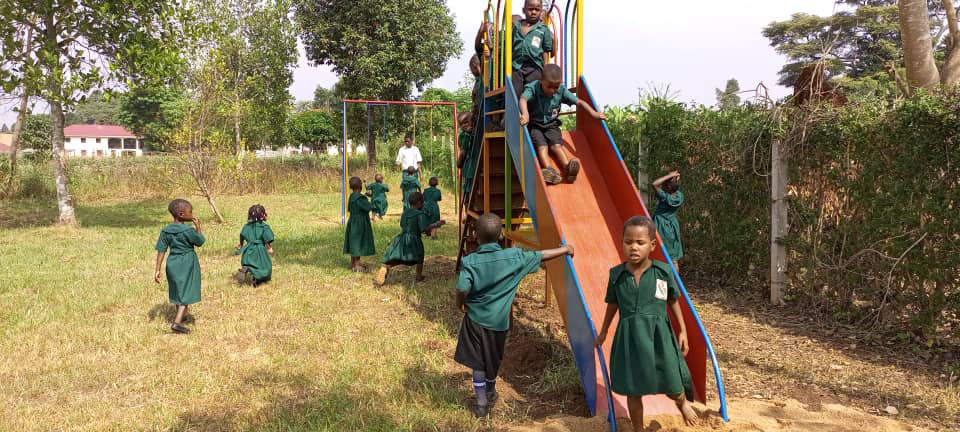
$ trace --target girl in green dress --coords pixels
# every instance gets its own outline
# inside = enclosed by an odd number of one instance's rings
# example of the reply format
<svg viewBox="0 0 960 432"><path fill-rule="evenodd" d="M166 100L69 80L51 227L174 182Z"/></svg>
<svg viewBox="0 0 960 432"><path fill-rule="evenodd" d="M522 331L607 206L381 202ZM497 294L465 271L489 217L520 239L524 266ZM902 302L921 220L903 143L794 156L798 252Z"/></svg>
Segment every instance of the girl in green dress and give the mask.
<svg viewBox="0 0 960 432"><path fill-rule="evenodd" d="M239 243L236 247L236 254L241 254L241 268L238 275L238 280L244 281L247 274L251 276L254 287L270 280L272 275L272 263L270 255L274 253L272 243L275 239L274 233L269 225L265 223L268 214L261 204L256 204L248 209L248 221L241 230Z"/></svg>
<svg viewBox="0 0 960 432"><path fill-rule="evenodd" d="M349 184L352 191L348 203L348 209L350 216L346 226L343 253L351 255L351 267L354 272L367 272L367 267L360 265L360 257L375 255L375 245L372 227L370 220L371 203L365 195L361 193L363 186L362 180L357 177L350 177Z"/></svg>
<svg viewBox="0 0 960 432"><path fill-rule="evenodd" d="M655 180L653 184L656 190L658 201L654 214L653 220L670 257L678 271L683 255L683 246L680 233L680 224L676 214L684 201L683 193L679 189L680 172L673 171L668 174Z"/></svg>
<svg viewBox="0 0 960 432"><path fill-rule="evenodd" d="M410 195L415 192L420 192L421 188L421 184L417 176L417 172L415 168L411 166L407 170L403 172L402 177L401 189L403 197L404 211L411 207L408 201Z"/></svg>
<svg viewBox="0 0 960 432"><path fill-rule="evenodd" d="M371 219L375 214L381 221L387 210L388 204L386 194L390 189L383 181L383 174L375 174L375 183L371 184L366 187L367 191L367 195L371 198L372 208Z"/></svg>
<svg viewBox="0 0 960 432"><path fill-rule="evenodd" d="M619 312L620 320L615 331L610 357L611 386L613 391L627 396L634 432L643 431L643 409L642 396L650 394L666 394L675 401L688 425L694 424L698 416L687 399L693 399L692 378L684 358L689 349L685 326L678 300L680 294L668 265L648 258L656 245L655 226L649 218L635 215L625 223L622 238L623 254L628 258L625 262L611 269L605 300L608 304L601 329L595 341L596 346L603 344L614 316ZM668 306L678 320L679 332L675 338L667 311Z"/></svg>
<svg viewBox="0 0 960 432"><path fill-rule="evenodd" d="M442 199L441 191L437 188L438 184L438 177L431 177L429 181L430 187L423 191L424 206L423 210L428 219L428 223L432 224L440 221L440 210L438 204ZM437 229L433 228L429 233L432 239L437 240Z"/></svg>
<svg viewBox="0 0 960 432"><path fill-rule="evenodd" d="M168 210L173 217L173 223L163 228L156 244L157 257L154 281L160 284L161 269L166 251L170 250L170 256L166 264L166 278L168 282L168 294L170 302L176 306L176 315L170 329L176 333L186 334L191 331L182 324L189 305L199 302L201 298L201 276L198 257L193 247L203 245L205 241L199 219L193 216L191 202L181 199L173 199L168 206ZM192 221L193 227L185 224Z"/></svg>
<svg viewBox="0 0 960 432"><path fill-rule="evenodd" d="M416 266L416 281L424 281L423 273L424 249L421 237L422 234L445 224L443 219L432 224L428 222L427 216L423 211L423 195L419 192L413 192L409 198L411 207L405 210L401 217L400 224L402 231L393 239L382 260L384 265L378 273L376 281L378 285L383 285L391 268L397 265L403 265Z"/></svg>

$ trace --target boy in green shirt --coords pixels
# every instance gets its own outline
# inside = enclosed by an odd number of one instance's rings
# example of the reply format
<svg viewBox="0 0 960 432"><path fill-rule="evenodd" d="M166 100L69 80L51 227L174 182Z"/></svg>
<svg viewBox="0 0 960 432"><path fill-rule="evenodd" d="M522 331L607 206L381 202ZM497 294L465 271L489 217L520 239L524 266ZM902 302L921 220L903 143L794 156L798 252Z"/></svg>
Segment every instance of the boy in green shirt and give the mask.
<svg viewBox="0 0 960 432"><path fill-rule="evenodd" d="M583 109L596 119L606 119L605 115L596 111L584 101L580 100L562 84L562 71L559 66L551 64L545 67L542 80L527 84L518 102L521 113L520 125L527 125L532 140L537 150L545 182L549 184L561 183L562 179L549 157L551 152L563 171L567 182L574 182L580 169L580 161L568 155L563 145L559 116L561 104L575 105Z"/></svg>
<svg viewBox="0 0 960 432"><path fill-rule="evenodd" d="M560 257L566 254L573 255L574 249L569 245L559 248L541 251L525 251L515 248L502 249L498 242L501 232L502 222L498 215L487 213L479 218L477 224L477 237L480 245L476 251L464 257L457 285L457 307L465 314L459 334L454 359L473 370L473 382L477 397L474 413L477 417L488 417L489 405L498 398L495 388L496 379L503 356L511 308L521 279L526 275L537 271L542 261Z"/></svg>
<svg viewBox="0 0 960 432"><path fill-rule="evenodd" d="M457 161L457 165L461 170L462 185L461 189L466 197L472 188L473 178L476 171L476 163L472 150L474 138L473 130L474 128L474 116L469 113L464 113L459 115L458 121L460 128L459 144L460 150Z"/></svg>
<svg viewBox="0 0 960 432"><path fill-rule="evenodd" d="M542 20L543 15L542 0L526 0L523 9L525 19L521 20L519 16L513 16L513 60L511 77L515 92L518 97L526 84L541 79L541 74L549 55L553 54L554 44L552 33Z"/></svg>
<svg viewBox="0 0 960 432"><path fill-rule="evenodd" d="M176 315L170 329L176 333L186 334L191 331L182 324L189 305L199 302L201 298L201 275L198 257L194 249L195 246L202 246L205 241L199 219L193 216L191 203L183 199L173 199L168 206L168 210L175 221L162 229L155 248L157 252L154 280L159 284L161 275L161 266L168 248L170 252L166 265L166 278L168 282L168 294L170 302L176 306ZM192 221L194 227L185 224Z"/></svg>

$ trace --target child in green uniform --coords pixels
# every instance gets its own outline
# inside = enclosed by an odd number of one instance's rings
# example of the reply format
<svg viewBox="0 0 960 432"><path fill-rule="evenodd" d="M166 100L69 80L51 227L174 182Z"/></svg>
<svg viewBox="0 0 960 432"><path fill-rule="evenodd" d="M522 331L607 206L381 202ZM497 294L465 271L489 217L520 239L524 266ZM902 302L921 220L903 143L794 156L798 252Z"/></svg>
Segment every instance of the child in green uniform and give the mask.
<svg viewBox="0 0 960 432"><path fill-rule="evenodd" d="M413 193L421 191L421 185L415 168L411 166L404 171L402 175L401 191L402 191L404 207L404 211L411 207L408 201L409 196Z"/></svg>
<svg viewBox="0 0 960 432"><path fill-rule="evenodd" d="M428 222L427 216L423 211L424 200L421 192L412 192L409 198L411 208L405 209L401 217L400 224L402 231L393 239L382 260L384 265L378 273L376 281L379 286L384 284L391 268L397 265L403 265L416 266L416 281L424 281L423 273L424 251L421 235L446 223L442 220L432 224Z"/></svg>
<svg viewBox="0 0 960 432"><path fill-rule="evenodd" d="M651 260L649 256L656 246L655 226L649 218L635 215L625 223L622 238L623 254L628 258L625 262L611 269L605 300L608 304L601 329L595 342L598 347L604 342L613 317L619 312L620 320L616 328L610 356L611 387L613 391L628 396L628 408L635 432L643 431L643 411L642 396L649 394L666 394L674 400L688 425L692 425L698 418L687 399L693 399L692 378L684 358L689 349L685 326L678 300L680 294L668 264ZM667 312L668 306L678 320L679 332L675 338Z"/></svg>
<svg viewBox="0 0 960 432"><path fill-rule="evenodd" d="M473 383L477 399L473 413L478 417L489 416L489 405L498 398L495 385L505 346L511 309L520 282L526 275L536 272L543 261L574 254L573 247L569 245L544 251L526 251L516 248L502 249L498 243L501 233L502 222L499 216L487 212L477 220L477 238L480 245L473 253L464 257L457 284L456 306L465 314L459 334L454 360L473 370Z"/></svg>
<svg viewBox="0 0 960 432"><path fill-rule="evenodd" d="M473 133L474 125L474 117L470 114L464 113L459 116L458 120L461 130L459 140L460 152L458 156L458 167L461 168L461 176L463 184L461 189L466 197L472 188L473 178L476 172L476 161L472 151L474 137Z"/></svg>
<svg viewBox="0 0 960 432"><path fill-rule="evenodd" d="M270 226L266 224L267 212L262 205L257 204L248 209L248 222L242 229L239 243L236 248L236 253L241 255L241 268L239 272L243 279L248 273L252 278L252 282L254 287L270 280L272 275L272 263L269 255L274 253L272 246L275 236Z"/></svg>
<svg viewBox="0 0 960 432"><path fill-rule="evenodd" d="M553 53L554 42L552 33L543 21L542 0L526 0L523 9L525 19L521 20L519 16L513 16L513 60L511 77L515 92L518 98L527 84L541 79L541 74L548 60L548 56Z"/></svg>
<svg viewBox="0 0 960 432"><path fill-rule="evenodd" d="M367 191L367 195L371 197L372 208L372 212L371 216L376 215L381 221L387 210L388 204L386 194L389 190L389 187L383 181L383 174L375 174L375 183L371 184L366 187Z"/></svg>
<svg viewBox="0 0 960 432"><path fill-rule="evenodd" d="M562 84L562 71L559 66L551 64L544 68L542 80L527 84L520 96L519 105L521 113L520 124L528 126L529 133L534 144L541 164L544 180L549 184L555 184L562 181L560 175L552 166L550 156L551 152L566 176L566 181L571 182L575 180L580 168L579 159L568 156L563 144L559 116L561 103L578 106L596 119L606 119L605 115L596 111L587 103L579 99Z"/></svg>
<svg viewBox="0 0 960 432"><path fill-rule="evenodd" d="M160 283L161 269L166 251L170 249L170 255L165 268L170 302L176 306L177 312L171 327L172 332L185 334L191 331L182 324L189 305L199 302L201 298L201 276L198 257L193 247L203 245L205 241L199 219L192 215L192 206L187 200L175 199L168 204L168 210L173 217L173 223L163 228L156 244L157 255L154 282ZM194 228L185 224L192 221Z"/></svg>
<svg viewBox="0 0 960 432"><path fill-rule="evenodd" d="M680 172L673 171L668 174L655 180L653 184L656 190L658 201L654 214L653 220L670 257L679 271L680 261L683 256L683 247L681 239L679 221L676 214L684 201L683 193L679 189Z"/></svg>
<svg viewBox="0 0 960 432"><path fill-rule="evenodd" d="M375 255L375 242L370 217L370 212L373 206L366 196L361 193L363 186L362 180L357 177L350 177L349 184L352 191L348 202L348 209L350 216L347 223L345 235L343 253L351 255L351 267L354 272L366 272L367 268L360 264L360 257Z"/></svg>
<svg viewBox="0 0 960 432"><path fill-rule="evenodd" d="M427 217L428 224L433 224L440 221L440 211L438 202L442 200L441 191L437 188L438 184L438 177L430 177L429 184L430 187L423 191L424 206L423 210ZM430 236L435 240L437 237L437 229L435 228L430 231Z"/></svg>

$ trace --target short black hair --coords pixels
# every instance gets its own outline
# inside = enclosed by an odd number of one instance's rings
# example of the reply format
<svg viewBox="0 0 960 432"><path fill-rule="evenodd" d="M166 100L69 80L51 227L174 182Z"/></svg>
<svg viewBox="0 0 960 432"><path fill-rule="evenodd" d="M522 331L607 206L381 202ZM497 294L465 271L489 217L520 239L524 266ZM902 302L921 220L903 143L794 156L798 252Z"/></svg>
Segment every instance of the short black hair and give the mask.
<svg viewBox="0 0 960 432"><path fill-rule="evenodd" d="M361 189L362 187L362 180L358 177L354 176L349 179L349 185L350 189L356 191Z"/></svg>
<svg viewBox="0 0 960 432"><path fill-rule="evenodd" d="M652 220L646 216L638 215L630 218L624 223L622 235L623 236L628 228L637 226L646 228L647 232L651 239L656 239L656 233L657 231L656 226Z"/></svg>
<svg viewBox="0 0 960 432"><path fill-rule="evenodd" d="M375 176L375 181L382 181L383 179L383 175L381 173L377 173Z"/></svg>
<svg viewBox="0 0 960 432"><path fill-rule="evenodd" d="M249 208L248 213L248 222L261 222L267 220L267 213L264 206L259 204L255 204Z"/></svg>
<svg viewBox="0 0 960 432"><path fill-rule="evenodd" d="M418 192L414 191L416 192L411 193L408 198L408 204L411 206L415 206L424 202L422 193Z"/></svg>
<svg viewBox="0 0 960 432"><path fill-rule="evenodd" d="M501 233L502 221L498 215L491 213L485 213L478 218L476 226L477 240L481 244L498 242Z"/></svg>
<svg viewBox="0 0 960 432"><path fill-rule="evenodd" d="M404 140L408 139L412 140L413 138L413 133L411 132L406 132L404 136Z"/></svg>
<svg viewBox="0 0 960 432"><path fill-rule="evenodd" d="M677 177L672 177L664 183L663 188L667 193L672 194L679 190L679 181Z"/></svg>
<svg viewBox="0 0 960 432"><path fill-rule="evenodd" d="M435 187L437 186L439 182L437 177L434 176L429 179L429 184L431 187Z"/></svg>
<svg viewBox="0 0 960 432"><path fill-rule="evenodd" d="M178 198L171 201L168 205L168 210L171 215L175 218L177 218L179 213L184 210L188 208L192 208L192 205L188 200Z"/></svg>
<svg viewBox="0 0 960 432"><path fill-rule="evenodd" d="M541 8L543 4L542 0L525 0L524 3L524 7L527 7L528 4L532 2L536 2L540 4Z"/></svg>
<svg viewBox="0 0 960 432"><path fill-rule="evenodd" d="M459 114L458 119L458 123L461 123L468 122L472 123L472 117L473 117L472 113L466 112Z"/></svg>
<svg viewBox="0 0 960 432"><path fill-rule="evenodd" d="M415 167L411 165L406 170L407 174L410 175L414 175L416 172L416 167Z"/></svg>
<svg viewBox="0 0 960 432"><path fill-rule="evenodd" d="M554 64L548 64L544 66L542 73L542 78L544 81L557 82L562 81L563 77L562 69L558 65Z"/></svg>

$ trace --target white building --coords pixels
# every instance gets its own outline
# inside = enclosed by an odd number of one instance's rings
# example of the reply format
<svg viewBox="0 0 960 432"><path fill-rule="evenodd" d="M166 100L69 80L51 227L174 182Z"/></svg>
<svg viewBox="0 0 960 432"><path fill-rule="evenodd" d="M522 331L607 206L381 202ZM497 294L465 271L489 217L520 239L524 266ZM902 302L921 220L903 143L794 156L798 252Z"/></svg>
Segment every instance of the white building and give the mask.
<svg viewBox="0 0 960 432"><path fill-rule="evenodd" d="M64 129L64 145L67 156L80 157L138 156L143 156L143 140L121 126L107 125L78 124L69 126Z"/></svg>

